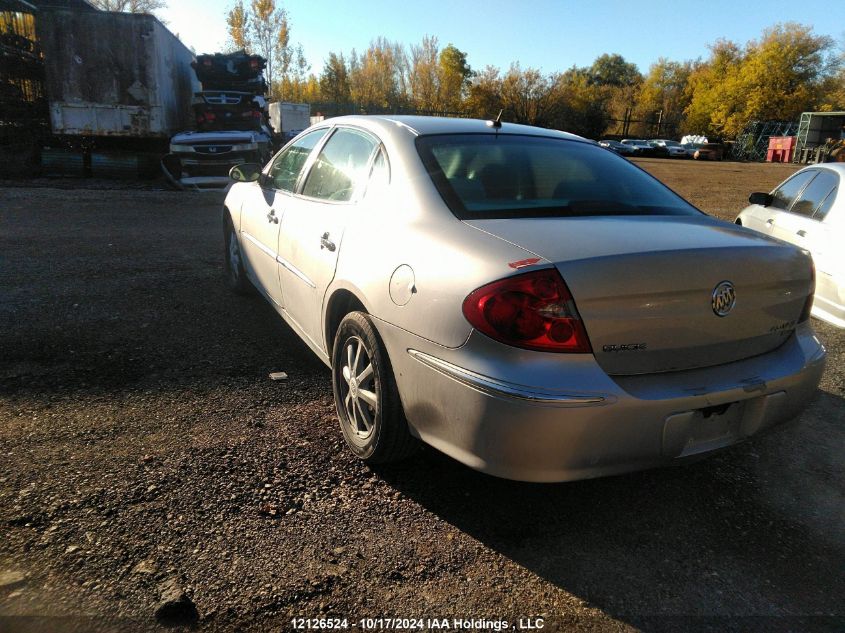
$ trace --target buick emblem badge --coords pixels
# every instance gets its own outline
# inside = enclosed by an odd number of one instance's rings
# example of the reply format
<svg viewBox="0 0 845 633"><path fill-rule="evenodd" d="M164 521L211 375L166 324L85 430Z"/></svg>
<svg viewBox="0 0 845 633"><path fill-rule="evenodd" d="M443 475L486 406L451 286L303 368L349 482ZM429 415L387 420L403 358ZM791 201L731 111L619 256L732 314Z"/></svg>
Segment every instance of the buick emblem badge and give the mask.
<svg viewBox="0 0 845 633"><path fill-rule="evenodd" d="M713 290L711 303L713 311L718 317L725 317L731 312L735 305L736 301L736 292L733 284L729 281L722 281Z"/></svg>

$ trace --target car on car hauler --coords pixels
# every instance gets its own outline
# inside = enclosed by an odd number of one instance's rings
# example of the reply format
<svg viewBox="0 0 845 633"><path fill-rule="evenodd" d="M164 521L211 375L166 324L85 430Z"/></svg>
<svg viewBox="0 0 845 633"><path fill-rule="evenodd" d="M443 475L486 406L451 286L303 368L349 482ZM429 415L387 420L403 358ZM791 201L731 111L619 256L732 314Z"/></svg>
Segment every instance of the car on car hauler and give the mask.
<svg viewBox="0 0 845 633"><path fill-rule="evenodd" d="M666 464L728 446L797 415L817 389L826 356L808 321L815 280L808 253L705 215L632 163L579 137L560 132L495 122L423 117L355 116L327 120L298 135L265 166L236 166L224 209L225 260L229 286L240 292L254 285L292 328L330 368L341 430L352 451L370 464L407 457L420 440L483 472L524 481L561 481L612 474Z"/></svg>

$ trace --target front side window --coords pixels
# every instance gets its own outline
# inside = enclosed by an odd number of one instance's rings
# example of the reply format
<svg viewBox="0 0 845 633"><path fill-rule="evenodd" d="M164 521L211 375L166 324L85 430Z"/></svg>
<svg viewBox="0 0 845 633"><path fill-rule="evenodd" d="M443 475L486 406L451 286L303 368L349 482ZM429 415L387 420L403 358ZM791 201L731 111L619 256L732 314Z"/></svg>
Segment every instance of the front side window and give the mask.
<svg viewBox="0 0 845 633"><path fill-rule="evenodd" d="M801 215L812 216L821 204L838 184L839 176L832 172L824 170L819 170L818 174L805 188L791 208L790 211Z"/></svg>
<svg viewBox="0 0 845 633"><path fill-rule="evenodd" d="M773 200L771 206L775 208L786 210L790 207L802 189L816 174L817 170L809 170L795 175L780 186L773 194Z"/></svg>
<svg viewBox="0 0 845 633"><path fill-rule="evenodd" d="M276 158L270 168L268 176L271 186L277 189L289 192L294 192L299 175L310 153L326 133L327 128L316 130L307 134L284 150Z"/></svg>
<svg viewBox="0 0 845 633"><path fill-rule="evenodd" d="M370 158L377 147L376 141L368 134L349 128L340 128L329 139L322 149L309 173L302 191L303 195L314 198L342 202L350 201L356 193L363 189L369 175Z"/></svg>
<svg viewBox="0 0 845 633"><path fill-rule="evenodd" d="M418 151L439 191L454 214L461 219L607 215L700 215L699 211L654 178L619 156L588 143L544 137L500 134L425 135L417 139Z"/></svg>

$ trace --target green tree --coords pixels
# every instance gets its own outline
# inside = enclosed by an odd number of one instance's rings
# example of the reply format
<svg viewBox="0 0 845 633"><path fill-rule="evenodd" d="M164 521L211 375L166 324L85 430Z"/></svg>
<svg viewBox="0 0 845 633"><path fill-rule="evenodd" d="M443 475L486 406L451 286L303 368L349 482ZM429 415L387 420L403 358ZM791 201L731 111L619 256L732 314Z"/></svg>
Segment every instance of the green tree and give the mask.
<svg viewBox="0 0 845 633"><path fill-rule="evenodd" d="M641 82L642 78L636 65L628 62L620 54L603 54L596 59L587 71L591 82L598 85L620 87L632 86Z"/></svg>
<svg viewBox="0 0 845 633"><path fill-rule="evenodd" d="M321 98L340 106L344 106L350 102L350 89L349 74L347 64L342 53L340 54L330 53L328 58L325 63L322 73L319 80Z"/></svg>
<svg viewBox="0 0 845 633"><path fill-rule="evenodd" d="M591 129L599 118L605 118L609 124L611 119L622 120L633 108L643 79L636 65L628 62L620 54L603 54L597 58L589 68L580 69L574 75L571 70L566 72L568 82L573 82L572 90L578 90L575 99L569 99L570 102L578 101L583 95L588 94L597 102L592 104L583 103L585 110L578 116L571 110L570 117L581 119L577 126L581 129ZM600 136L604 130L600 130L590 136ZM585 79L588 86L583 85Z"/></svg>
<svg viewBox="0 0 845 633"><path fill-rule="evenodd" d="M440 105L443 110L458 111L463 108L463 102L468 93L470 82L473 72L467 61L467 54L450 43L440 53L438 61L438 73L440 85Z"/></svg>

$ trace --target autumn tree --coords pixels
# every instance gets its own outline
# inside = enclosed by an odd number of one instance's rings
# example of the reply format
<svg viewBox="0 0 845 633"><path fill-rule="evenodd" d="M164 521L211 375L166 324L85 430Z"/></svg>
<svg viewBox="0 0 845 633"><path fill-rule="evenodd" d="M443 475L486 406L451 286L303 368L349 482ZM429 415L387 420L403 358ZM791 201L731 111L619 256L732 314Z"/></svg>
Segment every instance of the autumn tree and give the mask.
<svg viewBox="0 0 845 633"><path fill-rule="evenodd" d="M442 92L439 69L439 49L437 38L426 36L420 45L411 45L408 72L409 87L415 107L421 110L435 111L441 108Z"/></svg>
<svg viewBox="0 0 845 633"><path fill-rule="evenodd" d="M502 83L499 69L489 65L474 75L469 85L467 97L463 105L469 115L476 118L487 119L495 118L504 107L501 91Z"/></svg>
<svg viewBox="0 0 845 633"><path fill-rule="evenodd" d="M163 0L89 0L92 5L101 10L107 11L133 13L154 14L156 11L167 7L167 3Z"/></svg>
<svg viewBox="0 0 845 633"><path fill-rule="evenodd" d="M672 137L680 135L685 111L689 104L690 98L686 89L690 77L696 65L692 62L676 62L660 57L657 62L651 65L639 89L635 114L636 118L647 122L649 135Z"/></svg>
<svg viewBox="0 0 845 633"><path fill-rule="evenodd" d="M250 51L252 47L249 16L243 5L242 0L238 0L226 14L227 31L229 42L228 46L231 51L236 51L241 50Z"/></svg>
<svg viewBox="0 0 845 633"><path fill-rule="evenodd" d="M839 72L829 77L823 82L822 89L822 100L818 110L827 111L845 111L845 68L842 68Z"/></svg>
<svg viewBox="0 0 845 633"><path fill-rule="evenodd" d="M288 73L297 51L289 44L289 23L287 11L273 0L251 0L249 6L245 7L242 0L237 0L226 13L226 18L229 48L235 50L243 49L252 54L258 54L267 60L265 77L270 87L271 96L279 99L282 80Z"/></svg>
<svg viewBox="0 0 845 633"><path fill-rule="evenodd" d="M835 68L838 61L832 54L834 42L830 37L815 35L812 28L793 23L788 23L765 30L761 41L749 43L741 72L741 82L748 90L743 103L745 113L749 119L797 119L803 111L814 109L820 104L822 82Z"/></svg>
<svg viewBox="0 0 845 633"><path fill-rule="evenodd" d="M589 106L583 113L594 122L598 111L603 112L608 120L614 119L620 121L631 114L643 79L636 65L626 61L624 57L618 54L603 54L596 58L590 67L578 69L571 69L565 73L566 81L574 83L572 89L578 89L578 97L589 92L597 102ZM601 135L602 131L593 136Z"/></svg>
<svg viewBox="0 0 845 633"><path fill-rule="evenodd" d="M502 79L500 88L502 105L508 120L514 122L532 125L541 125L546 121L550 107L551 82L536 69L530 68L523 70L518 63L514 63Z"/></svg>
<svg viewBox="0 0 845 633"><path fill-rule="evenodd" d="M380 111L397 111L406 105L408 93L407 60L403 46L389 41L385 38L379 37L372 42L367 50L359 56L353 49L349 63L350 100L365 110Z"/></svg>
<svg viewBox="0 0 845 633"><path fill-rule="evenodd" d="M829 78L835 75L842 61L833 54L833 41L827 36L815 35L810 27L794 23L787 23L765 30L760 41L751 41L743 49L731 42L719 41L711 49L711 59L690 75L688 86L690 101L686 111L688 127L693 130L728 137L736 136L751 120L795 120L804 111L813 110L823 105Z"/></svg>
<svg viewBox="0 0 845 633"><path fill-rule="evenodd" d="M472 72L466 60L466 54L451 44L440 50L437 38L426 36L420 45L411 46L409 58L408 74L410 97L417 108L424 111L455 112L462 110L463 102Z"/></svg>
<svg viewBox="0 0 845 633"><path fill-rule="evenodd" d="M736 88L728 88L737 82L738 69L743 58L743 53L739 46L731 41L720 39L710 46L711 53L710 59L692 72L687 81L686 91L689 102L685 110L685 123L686 131L696 134L706 134L721 133L729 112L737 111L739 107Z"/></svg>
<svg viewBox="0 0 845 633"><path fill-rule="evenodd" d="M309 75L310 65L305 58L303 46L299 44L292 48L291 58L281 78L281 94L285 100L301 102L319 100L319 81L313 75Z"/></svg>
<svg viewBox="0 0 845 633"><path fill-rule="evenodd" d="M610 119L608 101L609 97L608 86L597 82L590 69L573 67L565 72L552 76L549 100L551 104L549 110L551 116L547 126L595 139L600 137L608 126Z"/></svg>

